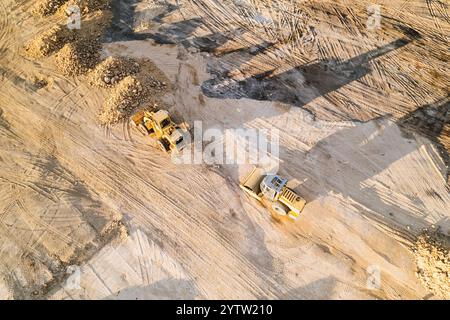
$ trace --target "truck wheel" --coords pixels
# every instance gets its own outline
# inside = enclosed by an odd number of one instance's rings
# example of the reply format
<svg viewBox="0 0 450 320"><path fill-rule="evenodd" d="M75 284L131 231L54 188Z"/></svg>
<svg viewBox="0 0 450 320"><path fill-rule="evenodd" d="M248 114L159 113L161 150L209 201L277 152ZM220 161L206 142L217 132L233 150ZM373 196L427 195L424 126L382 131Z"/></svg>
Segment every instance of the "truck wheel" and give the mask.
<svg viewBox="0 0 450 320"><path fill-rule="evenodd" d="M169 142L165 139L162 139L157 141L158 146L161 150L165 152L169 152L170 150L170 146Z"/></svg>
<svg viewBox="0 0 450 320"><path fill-rule="evenodd" d="M271 207L273 212L277 214L282 216L286 216L287 214L287 212L284 206L281 204L277 202L274 202Z"/></svg>

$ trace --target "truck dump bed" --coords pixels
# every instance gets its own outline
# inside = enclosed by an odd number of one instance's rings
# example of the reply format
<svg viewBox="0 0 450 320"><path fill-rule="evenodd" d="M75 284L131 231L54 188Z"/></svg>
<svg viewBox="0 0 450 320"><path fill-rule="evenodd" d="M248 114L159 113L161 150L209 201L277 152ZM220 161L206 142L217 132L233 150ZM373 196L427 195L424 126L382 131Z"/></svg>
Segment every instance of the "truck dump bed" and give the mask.
<svg viewBox="0 0 450 320"><path fill-rule="evenodd" d="M260 197L261 192L260 185L263 180L265 176L265 174L263 170L255 167L245 178L240 185L241 189L242 189L250 195L255 198L259 200L261 200L261 195Z"/></svg>

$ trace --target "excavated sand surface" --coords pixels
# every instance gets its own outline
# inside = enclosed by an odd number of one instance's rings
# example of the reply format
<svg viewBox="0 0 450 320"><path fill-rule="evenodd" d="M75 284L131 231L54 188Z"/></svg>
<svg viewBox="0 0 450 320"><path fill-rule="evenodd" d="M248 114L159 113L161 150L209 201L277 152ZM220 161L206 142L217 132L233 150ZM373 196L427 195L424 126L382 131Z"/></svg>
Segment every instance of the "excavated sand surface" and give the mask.
<svg viewBox="0 0 450 320"><path fill-rule="evenodd" d="M240 36L221 25L210 31L193 14L186 1L184 12L158 1L141 1L131 8L124 2L114 2L108 10L85 12L84 26L75 40L63 38L56 31L39 40L40 35L58 25L64 25L63 5L55 14L43 17L30 14L35 1L0 1L0 269L0 298L107 299L183 298L236 299L276 298L291 299L398 299L447 298L448 252L418 236L433 226L446 236L450 236L450 199L444 150L448 136L447 112L448 101L447 62L448 9L442 3L419 1L392 1L383 5L384 28L369 32L365 28L368 1L310 1L309 20L316 33L293 34L294 39L310 46L285 63L276 47L256 42L250 29ZM143 106L159 102L177 118L187 122L202 121L203 130L239 128L278 129L280 140L280 174L298 182L295 190L309 201L298 222L275 221L259 203L243 194L237 183L249 169L249 165L176 164L123 121L115 125L99 126L98 115L121 87L134 82L133 76L142 84ZM90 74L68 77L59 71L56 57L65 44L85 39L102 41L101 58L122 57L136 60L141 68L135 75L128 74L110 88L92 86ZM421 35L419 40L412 31L395 25L398 19ZM373 287L373 269L379 272L379 287ZM25 45L34 44L31 55L24 54ZM271 70L270 77L250 77ZM79 282L74 285L73 270L78 270ZM47 79L47 85L37 85L35 79ZM212 12L219 23L223 12ZM271 40L265 33L258 40ZM113 22L113 36L107 27Z"/></svg>

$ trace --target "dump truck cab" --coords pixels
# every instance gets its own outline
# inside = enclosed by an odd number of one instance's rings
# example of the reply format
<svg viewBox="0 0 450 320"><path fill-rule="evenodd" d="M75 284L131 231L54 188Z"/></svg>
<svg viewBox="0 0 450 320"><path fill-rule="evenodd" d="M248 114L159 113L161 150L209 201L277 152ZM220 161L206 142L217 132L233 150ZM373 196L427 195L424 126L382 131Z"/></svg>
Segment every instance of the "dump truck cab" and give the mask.
<svg viewBox="0 0 450 320"><path fill-rule="evenodd" d="M261 182L260 187L261 191L265 198L271 201L277 201L283 189L286 185L288 180L284 179L277 175L268 175L264 177L264 178Z"/></svg>
<svg viewBox="0 0 450 320"><path fill-rule="evenodd" d="M294 191L287 187L288 183L288 180L277 175L266 175L262 169L254 167L252 171L248 174L240 186L246 193L260 201L264 205L273 213L283 216L287 216L295 220L300 214L307 202Z"/></svg>

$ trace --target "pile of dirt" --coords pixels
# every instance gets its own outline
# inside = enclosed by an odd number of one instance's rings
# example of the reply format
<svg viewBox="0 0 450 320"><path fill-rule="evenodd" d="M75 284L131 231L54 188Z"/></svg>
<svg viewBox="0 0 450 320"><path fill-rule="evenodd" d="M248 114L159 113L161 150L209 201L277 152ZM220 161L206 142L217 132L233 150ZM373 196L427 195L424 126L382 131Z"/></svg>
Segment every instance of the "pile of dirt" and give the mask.
<svg viewBox="0 0 450 320"><path fill-rule="evenodd" d="M450 244L450 238L438 232L432 233L424 233L417 238L414 250L417 266L417 270L416 275L427 288L436 295L445 299L450 299L450 258L449 254Z"/></svg>
<svg viewBox="0 0 450 320"><path fill-rule="evenodd" d="M68 13L67 9L74 6L78 6L80 8L80 12L85 14L93 11L100 10L105 10L110 9L111 4L111 0L71 0L67 1L67 0L64 2L68 2L63 7L65 12Z"/></svg>
<svg viewBox="0 0 450 320"><path fill-rule="evenodd" d="M83 20L85 20L86 16L95 13L110 13L111 5L111 0L69 0L57 11L57 15L65 17L68 17L72 15L77 13L81 14L82 22L83 26Z"/></svg>
<svg viewBox="0 0 450 320"><path fill-rule="evenodd" d="M153 62L148 59L141 59L137 60L121 57L109 57L97 66L89 75L91 85L104 88L113 88L109 98L105 103L99 117L101 124L114 124L130 115L133 110L142 103L161 104L160 98L170 90L169 81L165 75Z"/></svg>
<svg viewBox="0 0 450 320"><path fill-rule="evenodd" d="M46 16L54 14L61 6L65 4L68 0L37 0L32 10L32 13L39 16Z"/></svg>
<svg viewBox="0 0 450 320"><path fill-rule="evenodd" d="M100 114L99 119L102 124L114 124L118 122L131 114L131 113L143 100L143 87L139 80L132 76L128 76L118 83L118 84L113 90L110 96L106 101Z"/></svg>
<svg viewBox="0 0 450 320"><path fill-rule="evenodd" d="M77 38L77 33L61 25L57 25L33 39L25 45L25 51L26 55L32 58L40 58L48 56L56 51L60 49L67 43L73 41Z"/></svg>
<svg viewBox="0 0 450 320"><path fill-rule="evenodd" d="M100 50L101 46L99 42L92 40L93 41L84 40L68 43L57 53L55 61L59 71L66 75L80 75L85 73L94 68L100 59Z"/></svg>
<svg viewBox="0 0 450 320"><path fill-rule="evenodd" d="M136 61L132 59L121 57L108 57L99 64L92 72L89 76L90 80L90 84L99 87L111 87L115 85L126 77L138 73L140 70L140 64Z"/></svg>
<svg viewBox="0 0 450 320"><path fill-rule="evenodd" d="M112 19L113 15L111 10L88 10L89 12L82 13L80 27L80 29L74 29L73 32L77 34L77 39L95 39L99 40L105 33L107 29L111 24ZM61 10L64 10L66 16L69 12L70 14L69 5L71 3L67 3L67 5L62 7Z"/></svg>
<svg viewBox="0 0 450 320"><path fill-rule="evenodd" d="M84 17L82 23L82 28L79 30L75 29L71 30L65 25L57 25L28 42L24 47L26 55L32 58L39 58L46 57L59 50L66 44L77 41L85 41L90 42L95 41L99 41L111 22L112 14L109 10L97 11Z"/></svg>

